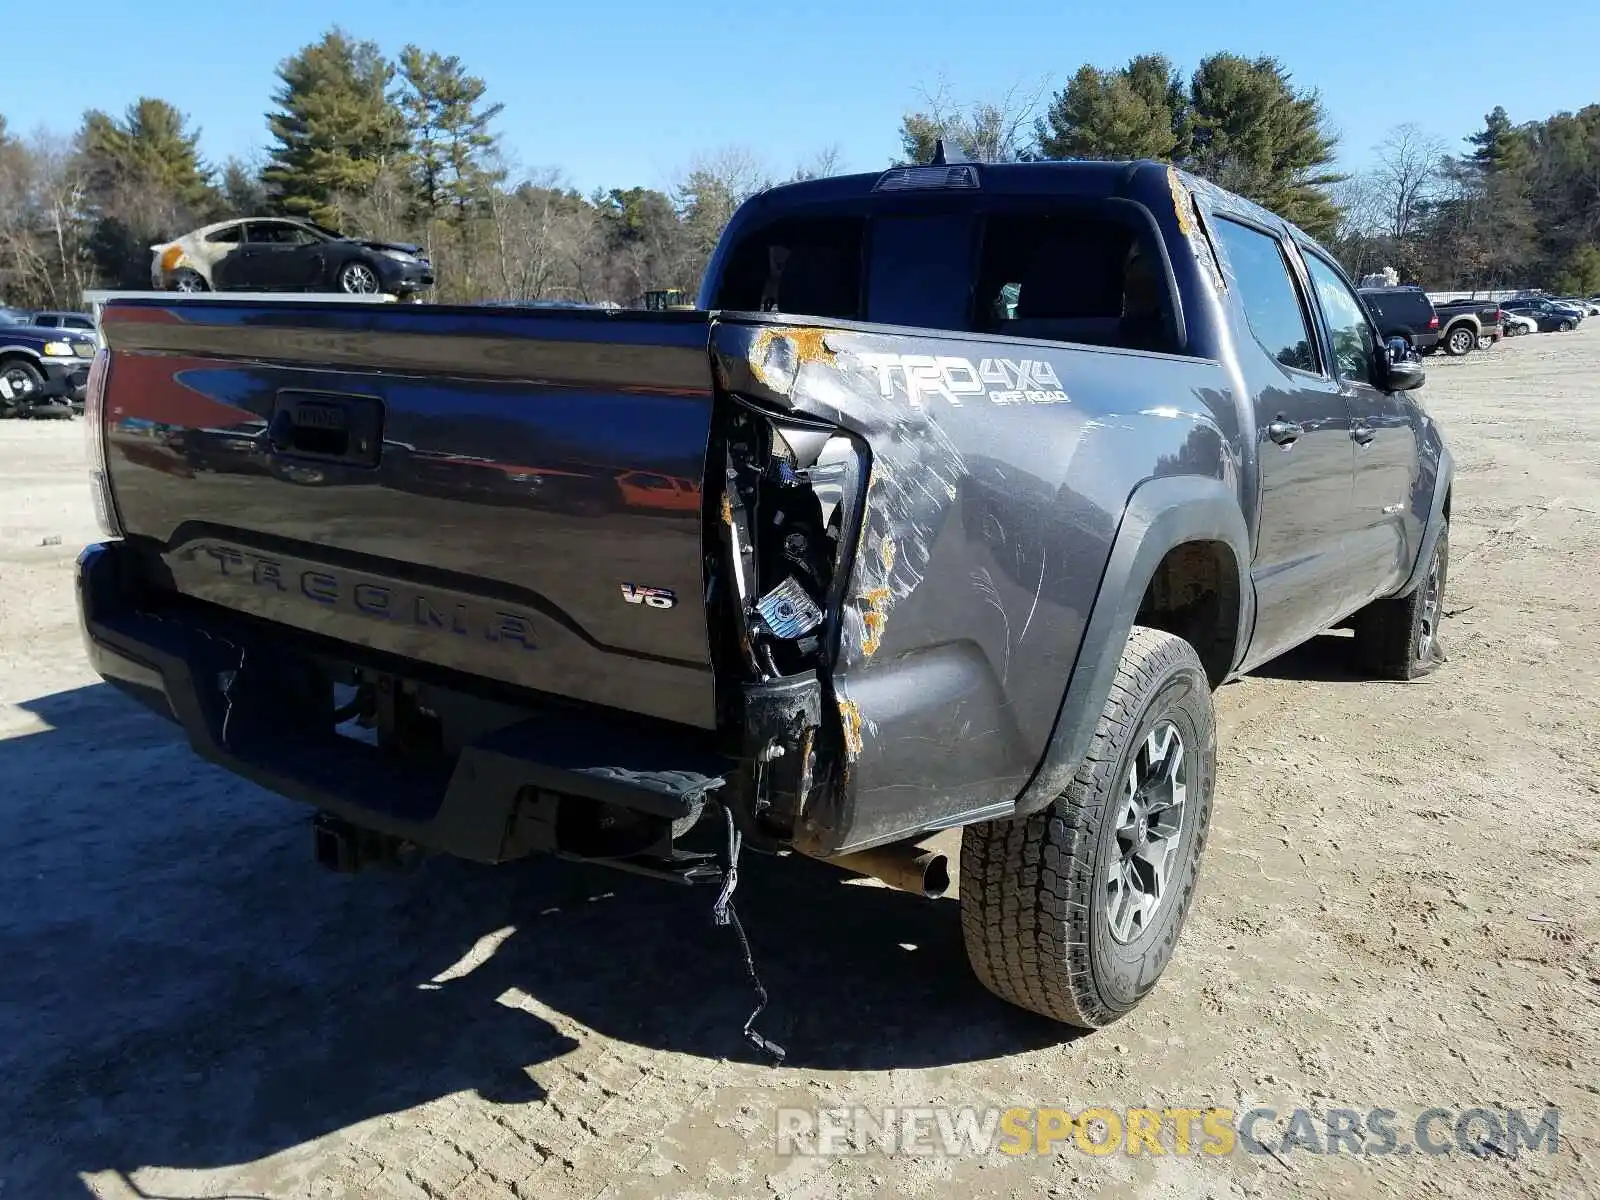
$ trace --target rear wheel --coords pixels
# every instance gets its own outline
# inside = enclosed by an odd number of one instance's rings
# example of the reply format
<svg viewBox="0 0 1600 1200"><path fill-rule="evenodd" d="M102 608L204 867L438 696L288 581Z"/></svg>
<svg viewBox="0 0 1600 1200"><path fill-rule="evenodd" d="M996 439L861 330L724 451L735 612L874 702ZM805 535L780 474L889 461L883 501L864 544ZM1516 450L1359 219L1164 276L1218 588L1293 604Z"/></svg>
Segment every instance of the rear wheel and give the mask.
<svg viewBox="0 0 1600 1200"><path fill-rule="evenodd" d="M1445 340L1446 351L1449 355L1458 357L1466 355L1476 347L1478 335L1474 329L1465 325L1460 325L1450 331Z"/></svg>
<svg viewBox="0 0 1600 1200"><path fill-rule="evenodd" d="M1476 346L1479 351L1487 351L1494 345L1494 339L1489 335L1481 333L1477 340Z"/></svg>
<svg viewBox="0 0 1600 1200"><path fill-rule="evenodd" d="M974 971L984 986L1005 1000L1070 1025L1097 1029L1130 1012L1152 988L1170 958L1192 900L1210 819L1215 775L1215 729L1209 681L1192 645L1172 634L1136 626L1122 653L1117 675L1089 748L1072 781L1048 808L1025 819L979 823L963 830L960 899L964 939Z"/></svg>
<svg viewBox="0 0 1600 1200"><path fill-rule="evenodd" d="M1559 325L1559 330L1562 332L1570 332L1574 327L1574 323L1569 320L1562 320Z"/></svg>
<svg viewBox="0 0 1600 1200"><path fill-rule="evenodd" d="M1355 658L1358 669L1369 677L1409 681L1431 672L1444 658L1439 633L1448 568L1449 546L1447 521L1441 528L1421 584L1408 596L1374 601L1355 614L1352 623L1355 636Z"/></svg>
<svg viewBox="0 0 1600 1200"><path fill-rule="evenodd" d="M210 290L204 278L197 272L189 268L183 268L176 272L173 278L173 290L184 293L202 293Z"/></svg>

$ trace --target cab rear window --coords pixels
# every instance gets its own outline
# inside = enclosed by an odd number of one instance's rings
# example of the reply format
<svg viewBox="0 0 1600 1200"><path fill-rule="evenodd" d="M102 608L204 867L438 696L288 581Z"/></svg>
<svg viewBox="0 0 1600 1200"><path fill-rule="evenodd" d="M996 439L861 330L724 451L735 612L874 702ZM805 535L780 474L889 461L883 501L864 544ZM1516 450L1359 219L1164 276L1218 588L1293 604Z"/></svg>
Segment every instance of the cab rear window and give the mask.
<svg viewBox="0 0 1600 1200"><path fill-rule="evenodd" d="M1152 231L1081 208L1075 211L878 213L870 217L785 218L749 233L731 254L713 305L724 310L768 312L1149 350L1175 351L1175 299Z"/></svg>

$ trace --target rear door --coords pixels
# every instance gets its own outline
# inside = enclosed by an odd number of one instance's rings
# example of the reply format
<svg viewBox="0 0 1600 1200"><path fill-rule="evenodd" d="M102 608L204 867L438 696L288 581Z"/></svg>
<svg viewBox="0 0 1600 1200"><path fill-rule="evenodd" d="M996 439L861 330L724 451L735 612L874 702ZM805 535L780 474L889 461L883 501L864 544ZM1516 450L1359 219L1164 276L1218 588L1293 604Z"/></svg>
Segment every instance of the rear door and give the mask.
<svg viewBox="0 0 1600 1200"><path fill-rule="evenodd" d="M265 221L251 221L243 226L242 239L238 249L227 260L226 280L228 288L236 290L266 290L271 286L269 281L273 268L270 258L274 233L274 223Z"/></svg>
<svg viewBox="0 0 1600 1200"><path fill-rule="evenodd" d="M282 227L277 286L295 290L309 289L321 285L324 275L325 241L309 230L296 224L287 224Z"/></svg>
<svg viewBox="0 0 1600 1200"><path fill-rule="evenodd" d="M1258 612L1248 663L1260 663L1327 627L1337 618L1345 571L1344 543L1353 526L1354 464L1347 399L1321 354L1309 300L1278 232L1219 215L1213 221L1233 273L1229 291L1235 296L1236 347L1255 410L1259 480L1258 522L1253 570Z"/></svg>
<svg viewBox="0 0 1600 1200"><path fill-rule="evenodd" d="M1342 605L1347 612L1392 589L1408 572L1420 542L1421 517L1411 512L1410 503L1419 456L1411 402L1402 394L1385 392L1372 381L1380 339L1357 296L1336 266L1316 252L1302 248L1311 283L1317 296L1334 353L1339 382L1354 417L1349 434L1355 453L1354 528L1349 546L1350 566Z"/></svg>
<svg viewBox="0 0 1600 1200"><path fill-rule="evenodd" d="M247 287L263 290L283 290L300 286L294 281L298 247L297 235L303 232L291 223L279 221L251 221L246 226L246 241L242 251L242 271Z"/></svg>

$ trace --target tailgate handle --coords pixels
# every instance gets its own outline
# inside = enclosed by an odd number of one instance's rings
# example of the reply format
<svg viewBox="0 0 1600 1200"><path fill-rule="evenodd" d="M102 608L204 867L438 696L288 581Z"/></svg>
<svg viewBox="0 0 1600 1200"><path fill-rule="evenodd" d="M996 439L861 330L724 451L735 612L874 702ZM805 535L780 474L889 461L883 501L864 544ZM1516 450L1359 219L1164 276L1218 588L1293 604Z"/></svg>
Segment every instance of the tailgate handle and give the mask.
<svg viewBox="0 0 1600 1200"><path fill-rule="evenodd" d="M366 467L376 467L382 443L382 403L374 397L283 391L275 397L273 414L267 429L267 439L274 455Z"/></svg>

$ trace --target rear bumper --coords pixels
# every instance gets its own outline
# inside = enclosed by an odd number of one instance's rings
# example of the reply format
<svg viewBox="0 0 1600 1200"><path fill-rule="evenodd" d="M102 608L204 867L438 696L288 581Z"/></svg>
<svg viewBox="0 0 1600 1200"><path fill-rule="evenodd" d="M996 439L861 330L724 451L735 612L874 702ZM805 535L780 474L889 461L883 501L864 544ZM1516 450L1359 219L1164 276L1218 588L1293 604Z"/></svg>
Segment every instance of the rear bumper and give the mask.
<svg viewBox="0 0 1600 1200"><path fill-rule="evenodd" d="M106 681L181 726L197 755L275 792L306 803L358 826L454 856L495 863L540 850L558 849L554 838L557 801L610 806L669 821L692 815L736 765L676 739L616 729L596 730L594 719L545 717L498 729L451 755L419 763L386 757L374 747L307 724L281 699L256 690L254 663L280 664L292 648L282 638L221 613L208 620L202 606L178 617L144 610L132 556L123 542L92 544L79 555L76 581L82 636L91 665Z"/></svg>

